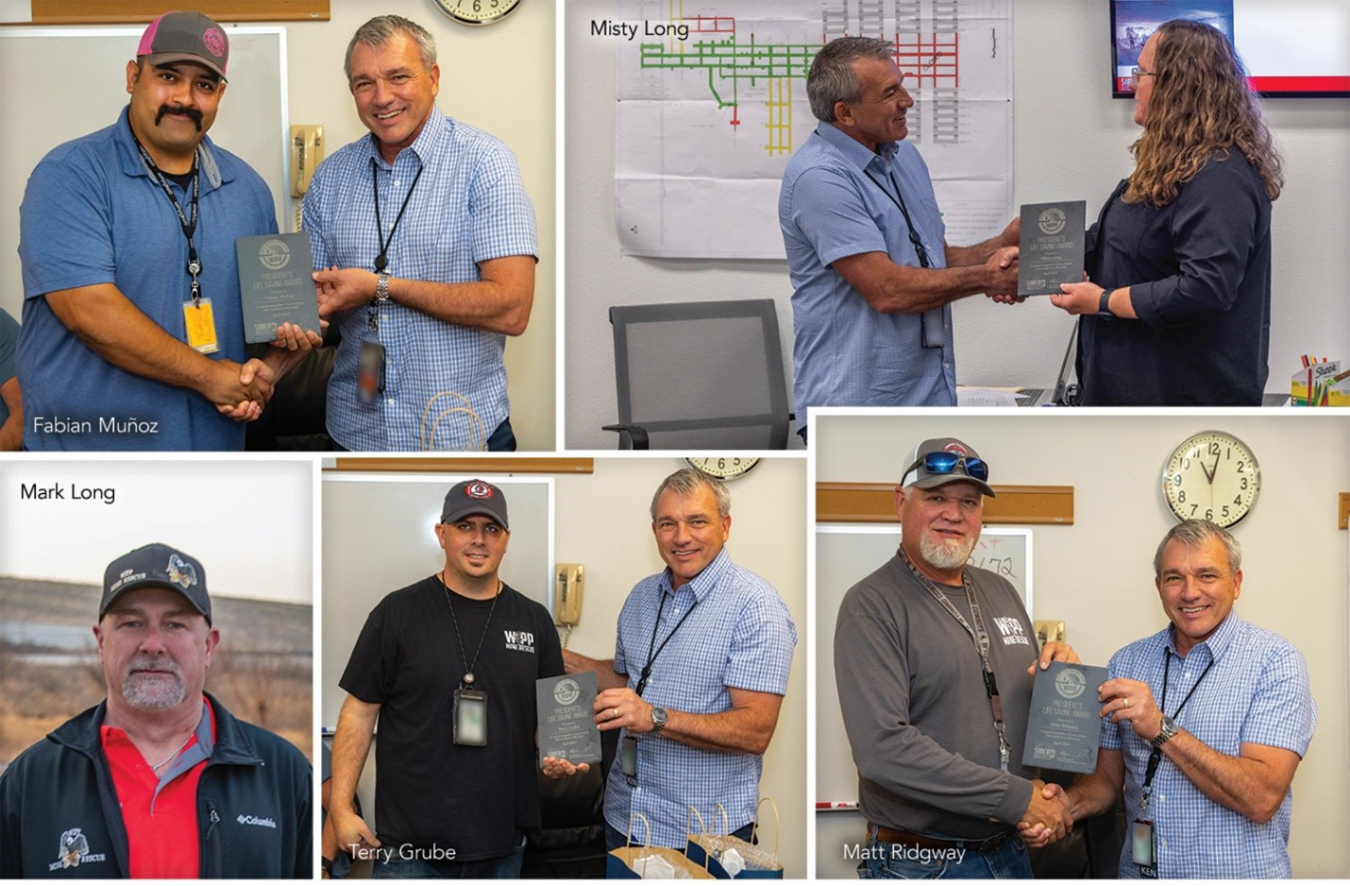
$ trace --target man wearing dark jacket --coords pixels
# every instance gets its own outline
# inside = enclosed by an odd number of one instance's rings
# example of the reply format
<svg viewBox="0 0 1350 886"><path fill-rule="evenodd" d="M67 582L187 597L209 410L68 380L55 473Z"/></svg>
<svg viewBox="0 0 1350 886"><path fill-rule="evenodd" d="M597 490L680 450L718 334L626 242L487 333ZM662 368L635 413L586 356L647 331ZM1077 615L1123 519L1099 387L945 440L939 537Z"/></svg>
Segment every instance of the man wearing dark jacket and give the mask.
<svg viewBox="0 0 1350 886"><path fill-rule="evenodd" d="M118 557L106 569L98 623L94 629L108 693L105 702L72 718L18 757L0 779L0 878L310 878L312 870L312 782L309 764L297 749L274 734L237 720L202 687L221 632L213 624L204 570L195 558L162 544L151 544Z"/></svg>

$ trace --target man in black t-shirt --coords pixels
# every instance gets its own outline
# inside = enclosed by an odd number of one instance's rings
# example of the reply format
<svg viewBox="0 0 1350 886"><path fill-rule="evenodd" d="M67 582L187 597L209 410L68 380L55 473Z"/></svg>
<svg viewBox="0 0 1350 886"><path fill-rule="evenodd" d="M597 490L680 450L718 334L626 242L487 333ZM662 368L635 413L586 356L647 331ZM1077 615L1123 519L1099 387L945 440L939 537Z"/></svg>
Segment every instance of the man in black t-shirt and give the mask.
<svg viewBox="0 0 1350 886"><path fill-rule="evenodd" d="M535 763L535 680L564 673L559 639L546 608L500 582L497 574L510 537L505 497L500 489L479 479L456 484L447 494L436 534L446 558L442 572L386 596L369 614L339 685L349 693L341 710L333 746L333 819L340 846L359 858L374 859L374 877L518 878L527 834L541 830ZM376 838L351 804L377 722ZM582 769L546 757L543 771L556 778Z"/></svg>

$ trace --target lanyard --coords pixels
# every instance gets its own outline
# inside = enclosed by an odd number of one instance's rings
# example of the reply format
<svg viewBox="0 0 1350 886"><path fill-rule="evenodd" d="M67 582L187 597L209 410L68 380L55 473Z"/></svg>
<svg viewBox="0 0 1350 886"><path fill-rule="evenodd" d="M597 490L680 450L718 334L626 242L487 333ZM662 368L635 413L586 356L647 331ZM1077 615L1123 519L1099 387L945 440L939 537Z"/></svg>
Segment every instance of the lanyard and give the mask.
<svg viewBox="0 0 1350 886"><path fill-rule="evenodd" d="M972 638L982 662L984 683L991 707L995 730L999 741L1000 764L1003 771L1008 771L1010 756L1010 748L1002 715L1001 701L995 675L989 655L991 644L969 575L963 569L962 582L975 626L970 625L942 591L916 567L902 547L897 552L915 577Z"/></svg>
<svg viewBox="0 0 1350 886"><path fill-rule="evenodd" d="M199 189L200 176L197 157L194 151L192 174L192 195L190 219L185 213L169 186L164 176L151 156L132 131L132 137L142 159L148 167L152 178L159 186L175 210L188 245L188 262L185 270L192 276L191 293L194 305L199 305L201 296L198 277L203 269L195 248L194 237L198 219Z"/></svg>
<svg viewBox="0 0 1350 886"><path fill-rule="evenodd" d="M1148 760L1145 777L1142 788L1141 807L1141 814L1146 811L1149 797L1151 793L1151 784L1162 757L1162 748L1154 747ZM1178 716L1205 677L1216 663L1212 657L1210 662L1185 697L1171 716L1173 720ZM1170 664L1171 650L1165 647L1164 652L1165 665L1161 704L1159 708L1161 713L1166 714L1166 702Z"/></svg>
<svg viewBox="0 0 1350 886"><path fill-rule="evenodd" d="M902 192L892 170L888 168L887 172L893 191L887 189L883 183L875 178L865 168L864 172L868 179L899 208L905 222L909 241L915 250L921 268L926 269L932 268L927 250L917 233L903 198ZM938 308L920 313L921 335L921 347L925 349L942 349L944 342L944 335L930 335L928 325L930 320L940 328L942 323L942 309Z"/></svg>
<svg viewBox="0 0 1350 886"><path fill-rule="evenodd" d="M408 206L410 199L421 176L426 166L420 167L409 189L387 239L384 238L380 209L380 203L378 191L377 165L373 156L370 161L372 170L372 185L374 194L377 229L377 243L380 247L378 253L373 262L375 273L381 273L388 265L387 252L395 233Z"/></svg>
<svg viewBox="0 0 1350 886"><path fill-rule="evenodd" d="M689 608L678 621L659 647L655 647L655 642L666 597L665 590L661 590L657 618L653 628L652 636L649 646L649 652L646 665L642 669L635 691L640 698L643 694L655 660L692 612L698 602L696 598Z"/></svg>
<svg viewBox="0 0 1350 886"><path fill-rule="evenodd" d="M503 589L499 580L497 590L494 595L472 662L467 659L454 608L453 599L453 593L439 573L437 577L444 589L453 624L462 661L464 665L464 674L461 681L461 688L472 687L476 680L473 670L479 657L497 601Z"/></svg>

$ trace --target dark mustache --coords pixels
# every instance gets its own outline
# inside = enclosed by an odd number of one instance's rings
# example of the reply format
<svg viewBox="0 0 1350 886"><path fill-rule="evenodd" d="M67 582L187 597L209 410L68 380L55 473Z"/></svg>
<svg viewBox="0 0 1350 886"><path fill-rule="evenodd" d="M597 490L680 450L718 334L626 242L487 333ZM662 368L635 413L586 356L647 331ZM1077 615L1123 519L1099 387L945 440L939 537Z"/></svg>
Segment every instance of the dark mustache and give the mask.
<svg viewBox="0 0 1350 886"><path fill-rule="evenodd" d="M190 117L194 122L198 131L201 132L203 116L201 112L195 108L173 107L166 104L162 106L157 113L154 123L158 126L162 119L166 114L171 112L184 114Z"/></svg>

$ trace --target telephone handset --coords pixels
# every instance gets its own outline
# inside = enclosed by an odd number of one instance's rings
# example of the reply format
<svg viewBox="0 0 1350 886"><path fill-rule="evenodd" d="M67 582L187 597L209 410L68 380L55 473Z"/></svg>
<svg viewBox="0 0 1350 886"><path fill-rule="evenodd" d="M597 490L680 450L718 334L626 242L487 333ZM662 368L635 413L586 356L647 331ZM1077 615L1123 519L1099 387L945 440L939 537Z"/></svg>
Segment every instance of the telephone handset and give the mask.
<svg viewBox="0 0 1350 886"><path fill-rule="evenodd" d="M556 624L566 626L576 626L579 622L582 607L584 588L584 565L576 563L559 563L555 565L554 618Z"/></svg>
<svg viewBox="0 0 1350 886"><path fill-rule="evenodd" d="M323 126L294 125L290 131L290 175L292 196L298 198L303 196L307 191L314 171L324 157Z"/></svg>

